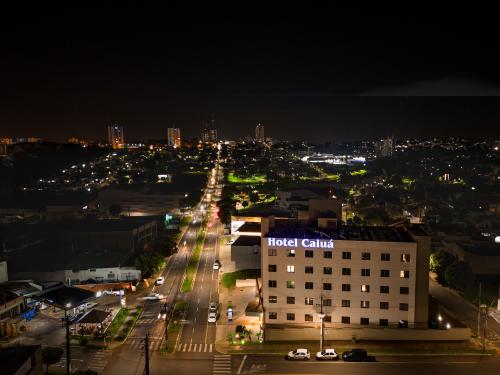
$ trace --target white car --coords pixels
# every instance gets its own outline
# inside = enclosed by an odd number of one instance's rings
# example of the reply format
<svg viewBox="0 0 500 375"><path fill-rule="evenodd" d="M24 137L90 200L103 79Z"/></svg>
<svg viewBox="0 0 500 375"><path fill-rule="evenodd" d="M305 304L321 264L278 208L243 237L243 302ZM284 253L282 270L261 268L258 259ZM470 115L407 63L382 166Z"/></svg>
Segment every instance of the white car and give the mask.
<svg viewBox="0 0 500 375"><path fill-rule="evenodd" d="M156 285L163 285L164 283L164 277L158 277L156 281Z"/></svg>
<svg viewBox="0 0 500 375"><path fill-rule="evenodd" d="M214 265L213 263L213 268L214 270L218 270L221 266L221 264L219 260L215 260Z"/></svg>
<svg viewBox="0 0 500 375"><path fill-rule="evenodd" d="M217 313L215 312L210 312L208 316L208 323L216 323L217 319Z"/></svg>
<svg viewBox="0 0 500 375"><path fill-rule="evenodd" d="M339 356L335 350L336 349L324 349L323 351L317 352L316 357L317 360L339 360Z"/></svg>
<svg viewBox="0 0 500 375"><path fill-rule="evenodd" d="M162 295L158 293L151 293L144 297L143 298L143 299L148 300L159 300L163 298L163 295Z"/></svg>
<svg viewBox="0 0 500 375"><path fill-rule="evenodd" d="M77 307L77 311L80 312L88 311L89 310L97 306L97 303L89 302L87 303L85 303Z"/></svg>
<svg viewBox="0 0 500 375"><path fill-rule="evenodd" d="M113 295L118 296L120 295L120 291L119 290L115 290L109 289L110 290L106 290L102 293L105 295Z"/></svg>
<svg viewBox="0 0 500 375"><path fill-rule="evenodd" d="M309 360L310 358L310 354L307 349L301 348L291 351L287 354L286 359L289 360Z"/></svg>

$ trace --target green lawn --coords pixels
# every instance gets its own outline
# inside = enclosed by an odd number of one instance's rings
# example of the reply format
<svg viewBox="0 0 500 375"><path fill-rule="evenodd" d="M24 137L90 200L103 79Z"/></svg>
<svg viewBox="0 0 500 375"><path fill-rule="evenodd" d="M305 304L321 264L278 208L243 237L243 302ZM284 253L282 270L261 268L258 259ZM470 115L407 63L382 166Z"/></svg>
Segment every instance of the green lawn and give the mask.
<svg viewBox="0 0 500 375"><path fill-rule="evenodd" d="M304 176L300 176L299 179L303 181L336 181L340 180L340 175L336 174L326 174L322 177L314 177Z"/></svg>
<svg viewBox="0 0 500 375"><path fill-rule="evenodd" d="M351 170L350 175L353 176L361 176L365 175L368 171L364 169L360 169L362 170L352 171Z"/></svg>
<svg viewBox="0 0 500 375"><path fill-rule="evenodd" d="M259 269L248 269L246 270L242 270L230 273L223 273L221 282L223 287L230 288L235 287L237 279L254 279L261 276L261 273Z"/></svg>
<svg viewBox="0 0 500 375"><path fill-rule="evenodd" d="M181 286L181 292L188 292L192 290L194 277L200 257L200 255L203 245L205 234L206 221L204 221L202 228L199 233L198 237L196 241L195 249L194 249L188 264L186 271L186 275Z"/></svg>
<svg viewBox="0 0 500 375"><path fill-rule="evenodd" d="M256 184L265 183L266 179L265 175L255 175L250 177L244 178L239 177L234 174L234 172L229 172L227 178L227 179L229 183L238 184Z"/></svg>
<svg viewBox="0 0 500 375"><path fill-rule="evenodd" d="M119 330L129 313L129 310L126 308L121 308L107 329L107 333L108 333L110 338L113 338Z"/></svg>

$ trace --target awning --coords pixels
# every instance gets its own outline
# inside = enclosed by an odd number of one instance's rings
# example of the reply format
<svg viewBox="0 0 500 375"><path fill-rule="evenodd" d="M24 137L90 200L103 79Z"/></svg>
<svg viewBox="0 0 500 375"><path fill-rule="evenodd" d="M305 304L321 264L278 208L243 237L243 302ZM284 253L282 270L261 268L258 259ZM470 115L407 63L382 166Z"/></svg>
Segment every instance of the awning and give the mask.
<svg viewBox="0 0 500 375"><path fill-rule="evenodd" d="M77 322L78 323L90 323L95 324L102 323L110 314L110 312L94 309L93 309L84 314Z"/></svg>

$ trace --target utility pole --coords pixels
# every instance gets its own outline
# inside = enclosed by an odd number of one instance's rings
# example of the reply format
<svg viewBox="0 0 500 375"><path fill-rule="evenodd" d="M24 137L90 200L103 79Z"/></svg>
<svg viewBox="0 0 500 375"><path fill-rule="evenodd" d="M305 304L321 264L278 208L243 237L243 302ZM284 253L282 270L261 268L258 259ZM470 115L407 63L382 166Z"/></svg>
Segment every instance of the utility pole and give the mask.
<svg viewBox="0 0 500 375"><path fill-rule="evenodd" d="M145 340L145 375L149 375L149 342L148 337L149 333L146 333Z"/></svg>
<svg viewBox="0 0 500 375"><path fill-rule="evenodd" d="M69 323L69 319L67 315L67 311L68 310L64 309L65 316L66 332L66 374L69 375L71 374L71 364L70 345L70 340Z"/></svg>
<svg viewBox="0 0 500 375"><path fill-rule="evenodd" d="M481 311L481 303L482 285L480 281L479 285L478 300L478 307L477 326L477 337L480 337L480 329Z"/></svg>

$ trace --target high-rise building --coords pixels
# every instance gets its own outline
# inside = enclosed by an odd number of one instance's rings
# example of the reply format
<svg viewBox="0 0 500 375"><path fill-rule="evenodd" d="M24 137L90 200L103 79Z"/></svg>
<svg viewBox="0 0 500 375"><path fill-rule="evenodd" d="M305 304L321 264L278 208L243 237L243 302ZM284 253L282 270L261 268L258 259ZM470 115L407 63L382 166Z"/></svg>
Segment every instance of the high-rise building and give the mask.
<svg viewBox="0 0 500 375"><path fill-rule="evenodd" d="M167 145L176 148L181 146L181 137L180 128L168 128L167 131Z"/></svg>
<svg viewBox="0 0 500 375"><path fill-rule="evenodd" d="M115 124L116 125L108 126L108 144L114 149L119 149L124 148L125 144L124 139L124 134L123 127Z"/></svg>
<svg viewBox="0 0 500 375"><path fill-rule="evenodd" d="M256 127L255 130L255 138L257 142L265 142L265 138L264 127L263 125L259 123Z"/></svg>
<svg viewBox="0 0 500 375"><path fill-rule="evenodd" d="M377 156L382 157L391 157L393 154L393 138L389 137L376 142L375 147L375 149Z"/></svg>
<svg viewBox="0 0 500 375"><path fill-rule="evenodd" d="M204 127L202 131L200 136L200 140L205 143L213 143L217 142L217 129L214 128Z"/></svg>

